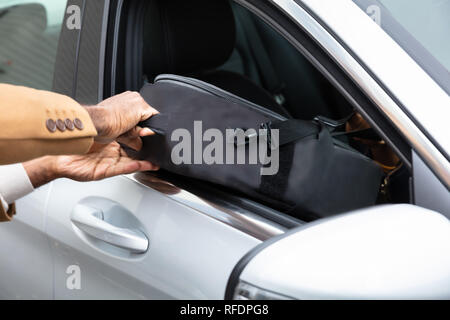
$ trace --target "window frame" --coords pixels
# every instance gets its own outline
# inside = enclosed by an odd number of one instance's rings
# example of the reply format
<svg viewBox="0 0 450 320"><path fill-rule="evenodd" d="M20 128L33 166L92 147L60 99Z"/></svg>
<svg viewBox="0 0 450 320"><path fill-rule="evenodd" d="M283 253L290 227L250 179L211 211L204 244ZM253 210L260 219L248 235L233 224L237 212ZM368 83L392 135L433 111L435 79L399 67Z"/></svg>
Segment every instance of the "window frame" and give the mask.
<svg viewBox="0 0 450 320"><path fill-rule="evenodd" d="M447 114L449 104L448 96L442 88L388 35L380 28L351 0L324 0L320 2L312 0L270 0L294 16L308 16L307 28L309 33L315 34L320 44L329 43L328 52L347 73L371 99L388 121L392 123L408 145L419 154L442 184L450 191L450 161L446 119L443 115ZM343 10L347 11L347 15L334 14ZM348 20L350 15L355 22L349 25ZM360 24L359 28L353 28L355 23ZM371 37L360 37L365 34L371 34Z"/></svg>

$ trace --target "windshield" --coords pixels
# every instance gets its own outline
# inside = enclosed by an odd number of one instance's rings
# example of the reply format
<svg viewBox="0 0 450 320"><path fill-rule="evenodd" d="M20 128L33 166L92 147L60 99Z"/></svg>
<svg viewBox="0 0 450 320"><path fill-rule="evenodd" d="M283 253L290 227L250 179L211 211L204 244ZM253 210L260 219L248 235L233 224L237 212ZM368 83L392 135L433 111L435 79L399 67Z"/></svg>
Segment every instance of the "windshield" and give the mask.
<svg viewBox="0 0 450 320"><path fill-rule="evenodd" d="M445 91L450 92L450 0L352 0L365 12L391 36L437 83L441 85Z"/></svg>

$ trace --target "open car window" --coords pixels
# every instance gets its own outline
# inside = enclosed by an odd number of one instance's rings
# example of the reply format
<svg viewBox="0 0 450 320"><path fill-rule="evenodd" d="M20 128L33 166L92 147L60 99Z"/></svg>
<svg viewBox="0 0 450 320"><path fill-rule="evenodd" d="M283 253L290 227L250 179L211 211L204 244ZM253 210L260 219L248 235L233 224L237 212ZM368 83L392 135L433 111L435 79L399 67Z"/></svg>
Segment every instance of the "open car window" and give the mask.
<svg viewBox="0 0 450 320"><path fill-rule="evenodd" d="M231 11L211 9L215 4L205 1L198 7L175 1L166 5L166 20L173 24L169 29L159 15L159 1L153 1L138 7L143 16L132 16L136 21L143 20L142 35L136 37L142 40L142 48L138 47L134 55L128 51L120 56L124 63L118 65L132 65L133 68L123 70L125 80L119 80L125 89L138 89L146 83L153 83L160 74L170 74L197 79L278 114L287 119L311 120L319 116L333 120L342 120L355 114L353 108L338 90L288 41L269 25L251 11L231 1ZM380 192L376 203L395 202L409 202L409 171L391 149L379 138L376 144L367 144L360 140L343 137L340 142L378 164L389 179L389 187L385 186L387 180L380 179ZM216 185L205 182L206 189L212 190L216 188L238 196L254 199L251 195L236 191L232 186ZM341 130L358 130L366 128L367 124L361 116L357 116L353 125L342 126ZM127 41L137 34L134 27L129 33L124 32ZM196 17L195 22L185 20L185 16ZM270 201L256 200L271 206ZM226 1L219 1L220 5L226 6ZM180 176L182 180L193 179ZM195 182L201 185L202 181Z"/></svg>

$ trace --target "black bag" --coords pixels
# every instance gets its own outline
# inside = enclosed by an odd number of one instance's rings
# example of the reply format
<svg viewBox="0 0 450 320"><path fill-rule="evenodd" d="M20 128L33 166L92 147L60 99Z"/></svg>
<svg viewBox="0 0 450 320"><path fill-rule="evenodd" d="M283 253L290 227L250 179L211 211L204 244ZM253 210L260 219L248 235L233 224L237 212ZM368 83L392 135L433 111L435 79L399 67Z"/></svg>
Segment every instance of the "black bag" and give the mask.
<svg viewBox="0 0 450 320"><path fill-rule="evenodd" d="M332 136L328 126L322 121L308 121L289 119L204 82L194 79L172 75L161 75L155 79L154 84L146 84L140 92L145 101L162 113L140 124L153 130L158 134L144 138L144 146L138 157L148 160L164 169L174 173L211 182L235 189L277 208L290 211L289 213L303 219L313 219L372 205L376 202L383 171L373 161ZM257 163L251 162L251 142L262 141L258 147L266 145L267 149L266 155L273 160L270 164L261 164L265 157L258 157ZM202 144L198 143L202 134L213 128L218 129L223 136L219 142L214 140L211 133ZM250 130L243 140L229 134L231 129ZM279 156L279 169L275 175L262 175L262 170L275 172L275 160L277 152ZM179 133L191 135L191 145L183 149L180 145L187 146ZM237 164L237 154L245 150L245 164ZM207 146L213 142L218 146L223 143L223 155L216 149ZM218 163L207 164L212 160L206 160L206 155L213 155ZM220 158L225 163L228 154L230 164L221 164ZM192 160L180 164L181 158ZM234 155L230 155L226 148L233 150ZM278 137L275 133L274 129L278 129ZM198 124L201 120L201 131Z"/></svg>

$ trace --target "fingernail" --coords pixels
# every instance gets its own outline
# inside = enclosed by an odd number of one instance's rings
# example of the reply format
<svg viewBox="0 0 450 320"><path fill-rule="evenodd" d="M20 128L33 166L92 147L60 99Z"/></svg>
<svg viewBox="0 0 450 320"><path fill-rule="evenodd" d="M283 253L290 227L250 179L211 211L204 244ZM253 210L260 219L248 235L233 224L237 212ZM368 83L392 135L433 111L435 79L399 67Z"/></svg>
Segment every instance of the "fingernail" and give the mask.
<svg viewBox="0 0 450 320"><path fill-rule="evenodd" d="M150 135L154 133L151 129L147 128L145 128L140 131L140 136L146 136Z"/></svg>

